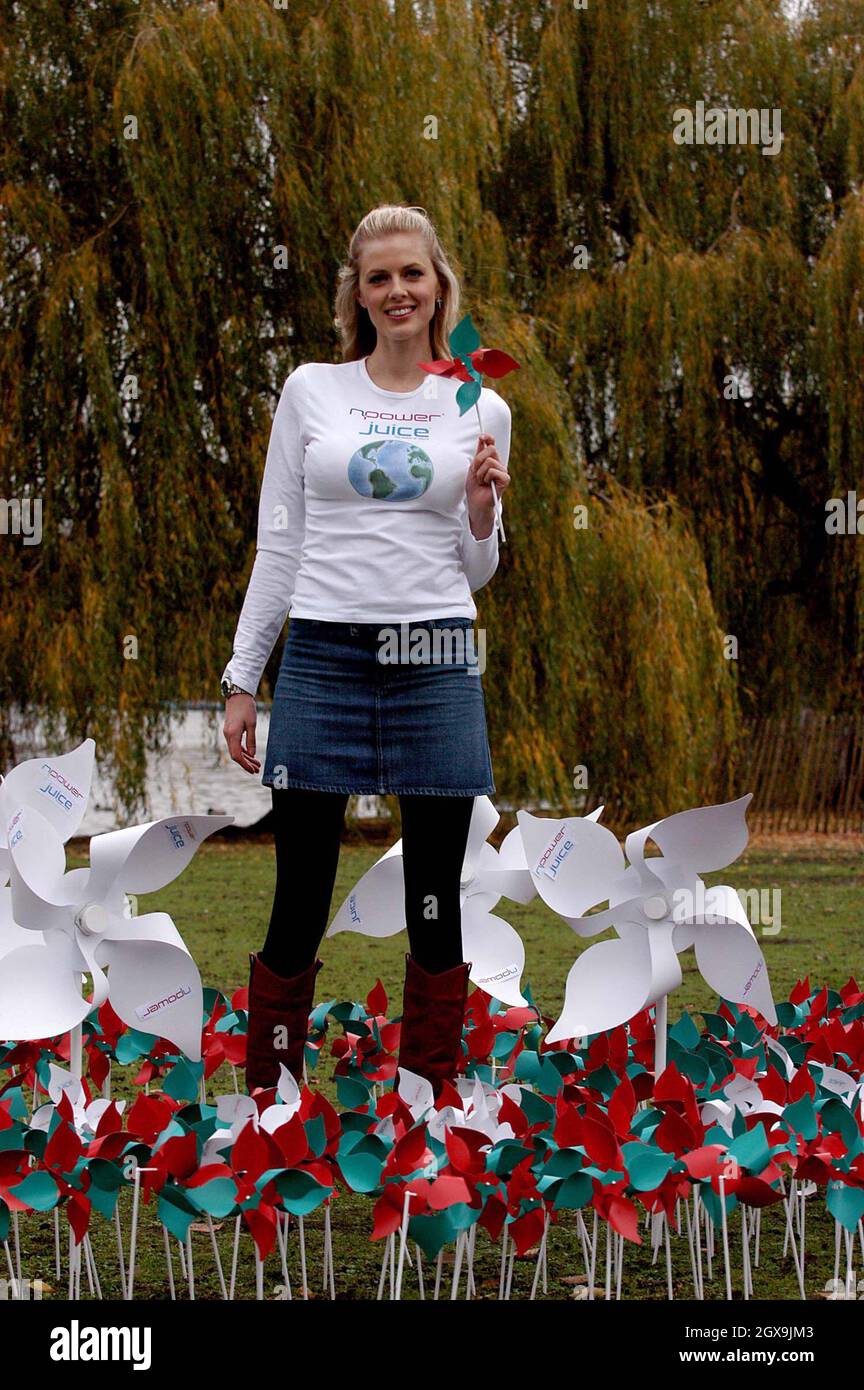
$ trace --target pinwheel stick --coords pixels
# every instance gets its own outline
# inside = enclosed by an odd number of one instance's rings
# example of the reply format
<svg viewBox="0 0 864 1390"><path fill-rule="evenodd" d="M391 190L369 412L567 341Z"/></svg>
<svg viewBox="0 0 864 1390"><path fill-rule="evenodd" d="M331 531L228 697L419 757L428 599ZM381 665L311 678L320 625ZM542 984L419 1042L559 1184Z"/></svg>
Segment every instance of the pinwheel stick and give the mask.
<svg viewBox="0 0 864 1390"><path fill-rule="evenodd" d="M83 1075L82 1061L83 1057L83 1030L82 1025L79 1021L71 1030L70 1035L70 1072L79 1082Z"/></svg>
<svg viewBox="0 0 864 1390"><path fill-rule="evenodd" d="M495 511L495 524L499 532L500 540L502 543L506 542L506 536L503 525L503 520L501 506L494 480L490 480ZM479 429L481 434L484 432L479 407L479 402L475 402L475 409L477 413Z"/></svg>
<svg viewBox="0 0 864 1390"><path fill-rule="evenodd" d="M654 1066L655 1082L666 1069L667 1059L668 995L664 994L655 1002L655 1035Z"/></svg>

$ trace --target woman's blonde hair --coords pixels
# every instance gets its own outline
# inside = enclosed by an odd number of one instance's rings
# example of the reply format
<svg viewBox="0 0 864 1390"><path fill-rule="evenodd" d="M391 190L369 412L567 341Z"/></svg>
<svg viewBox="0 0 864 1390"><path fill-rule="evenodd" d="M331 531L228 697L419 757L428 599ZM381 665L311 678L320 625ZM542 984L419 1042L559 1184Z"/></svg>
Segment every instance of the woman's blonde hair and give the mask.
<svg viewBox="0 0 864 1390"><path fill-rule="evenodd" d="M356 294L359 284L359 258L363 246L373 239L399 232L417 233L422 237L425 249L439 280L440 288L435 295L443 301L436 307L429 325L433 358L450 358L449 335L457 320L460 292L459 282L448 261L435 229L423 207L387 204L378 206L367 213L356 227L349 244L347 262L339 267L334 322L340 336L344 361L356 360L371 353L376 346L377 332L366 309L357 302Z"/></svg>

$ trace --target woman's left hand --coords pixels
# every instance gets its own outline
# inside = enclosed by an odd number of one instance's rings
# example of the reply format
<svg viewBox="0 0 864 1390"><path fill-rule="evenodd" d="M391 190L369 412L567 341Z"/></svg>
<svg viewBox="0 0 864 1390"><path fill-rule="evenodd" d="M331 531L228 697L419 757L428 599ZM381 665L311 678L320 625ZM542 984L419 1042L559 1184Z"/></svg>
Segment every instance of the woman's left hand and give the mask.
<svg viewBox="0 0 864 1390"><path fill-rule="evenodd" d="M474 534L479 540L487 537L491 532L495 509L491 485L494 480L499 499L510 482L510 477L496 450L494 437L488 434L481 434L478 439L477 448L466 478L466 493L469 516ZM478 535L478 531L485 531L485 536Z"/></svg>

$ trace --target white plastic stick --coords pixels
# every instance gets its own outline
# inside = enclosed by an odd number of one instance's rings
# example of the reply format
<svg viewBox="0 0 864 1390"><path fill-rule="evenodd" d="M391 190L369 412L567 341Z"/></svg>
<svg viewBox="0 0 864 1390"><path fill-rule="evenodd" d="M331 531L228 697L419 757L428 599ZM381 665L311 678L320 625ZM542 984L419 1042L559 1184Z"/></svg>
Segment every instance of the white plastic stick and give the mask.
<svg viewBox="0 0 864 1390"><path fill-rule="evenodd" d="M494 480L490 480L495 512L494 523L499 533L500 542L506 542L506 536L504 531L502 514L500 502ZM484 433L479 407L479 400L475 405L480 433Z"/></svg>
<svg viewBox="0 0 864 1390"><path fill-rule="evenodd" d="M392 1238L392 1233L385 1242L378 1288L376 1300L380 1302L383 1298L383 1293L387 1270Z"/></svg>
<svg viewBox="0 0 864 1390"><path fill-rule="evenodd" d="M303 1291L303 1299L308 1300L309 1295L307 1275L304 1219L302 1215L298 1215L298 1221L301 1265L301 1276Z"/></svg>
<svg viewBox="0 0 864 1390"><path fill-rule="evenodd" d="M13 1240L15 1252L15 1256L16 1278L19 1286L22 1280L21 1265L21 1252L19 1222L19 1215L17 1211L13 1211L12 1215L13 1235Z"/></svg>
<svg viewBox="0 0 864 1390"><path fill-rule="evenodd" d="M401 1291L408 1223L410 1198L413 1194L406 1188L403 1197L403 1208L399 1234L399 1255L396 1279L395 1299L401 1301Z"/></svg>
<svg viewBox="0 0 864 1390"><path fill-rule="evenodd" d="M192 1244L192 1228L191 1223L187 1229L187 1257L188 1277L189 1297L193 1302L195 1297L194 1274Z"/></svg>
<svg viewBox="0 0 864 1390"><path fill-rule="evenodd" d="M229 1294L229 1301L234 1300L239 1249L240 1230L242 1217L238 1214L235 1220L235 1230L233 1248L231 1274Z"/></svg>
<svg viewBox="0 0 864 1390"><path fill-rule="evenodd" d="M170 1297L172 1301L176 1301L176 1292L173 1268L173 1260L171 1252L168 1229L163 1223L162 1228L164 1245L169 1282Z"/></svg>
<svg viewBox="0 0 864 1390"><path fill-rule="evenodd" d="M126 1272L119 1208L119 1193L118 1200L115 1204L114 1215L118 1255L118 1260L121 1288L121 1299L125 1302L127 1293ZM58 1243L57 1256L59 1269L59 1245Z"/></svg>
<svg viewBox="0 0 864 1390"><path fill-rule="evenodd" d="M668 1217L664 1216L665 1245L666 1253L667 1277L667 1284L668 1298L671 1302L674 1298L670 1241L670 1235Z"/></svg>
<svg viewBox="0 0 864 1390"><path fill-rule="evenodd" d="M476 1225L472 1225L467 1234L466 1247L466 1299L470 1299L476 1296L476 1288L474 1276L474 1253L477 1230Z"/></svg>
<svg viewBox="0 0 864 1390"><path fill-rule="evenodd" d="M335 1300L335 1293L334 1272L331 1225L331 1214L330 1199L325 1202L325 1249L329 1279L331 1300Z"/></svg>
<svg viewBox="0 0 864 1390"><path fill-rule="evenodd" d="M743 1275L744 1279L744 1300L752 1299L752 1285L749 1243L750 1237L746 1209L744 1203L739 1203L741 1219Z"/></svg>
<svg viewBox="0 0 864 1390"><path fill-rule="evenodd" d="M73 1076L80 1080L82 1076L82 1024L78 1023L72 1028L70 1036L70 1070Z"/></svg>
<svg viewBox="0 0 864 1390"><path fill-rule="evenodd" d="M508 1230L506 1223L502 1229L501 1254L499 1285L499 1301L503 1299L506 1274Z"/></svg>
<svg viewBox="0 0 864 1390"><path fill-rule="evenodd" d="M89 1234L84 1237L85 1256L87 1261L88 1283L92 1294L98 1299L102 1298L101 1288Z"/></svg>
<svg viewBox="0 0 864 1390"><path fill-rule="evenodd" d="M699 1296L698 1274L697 1274L695 1254L695 1243L692 1223L690 1217L689 1201L684 1203L685 1220L691 1267L691 1274L694 1286L694 1298L698 1300Z"/></svg>
<svg viewBox="0 0 864 1390"><path fill-rule="evenodd" d="M283 1280L285 1289L285 1301L294 1300L290 1282L290 1277L287 1264L287 1255L289 1214L284 1212L284 1224L277 1211L277 1235L279 1242L279 1246ZM326 1262L326 1250L325 1252L325 1264Z"/></svg>
<svg viewBox="0 0 864 1390"><path fill-rule="evenodd" d="M549 1221L549 1215L548 1210L544 1213L544 1227L537 1258L535 1272L530 1295L530 1300L534 1300L536 1296L537 1287L545 1250Z"/></svg>
<svg viewBox="0 0 864 1390"><path fill-rule="evenodd" d="M657 1001L655 1007L655 1041L654 1070L655 1080L661 1076L667 1065L667 1035L668 1013L668 996L664 994Z"/></svg>
<svg viewBox="0 0 864 1390"><path fill-rule="evenodd" d="M728 1237L728 1229L725 1196L725 1177L720 1173L719 1178L724 1260L727 1296L727 1300L732 1300L731 1272Z"/></svg>
<svg viewBox="0 0 864 1390"><path fill-rule="evenodd" d="M133 1198L132 1225L130 1237L130 1248L128 1266L128 1274L126 1296L127 1301L131 1301L133 1297L134 1287L136 1248L137 1229L140 1183L140 1169L136 1164L133 1177Z"/></svg>
<svg viewBox="0 0 864 1390"><path fill-rule="evenodd" d="M784 1205L786 1216L786 1226L788 1239L791 1245L795 1267L799 1285L799 1289L802 1300L806 1298L802 1266L799 1259L799 1254L792 1223L792 1216L789 1199L786 1194L785 1184L781 1173L780 1178L781 1193L783 1193Z"/></svg>
<svg viewBox="0 0 864 1390"><path fill-rule="evenodd" d="M462 1259L465 1237L465 1232L460 1232L457 1237L456 1245L453 1280L451 1291L451 1300L457 1298L460 1279Z"/></svg>
<svg viewBox="0 0 864 1390"><path fill-rule="evenodd" d="M216 1263L223 1300L227 1300L227 1290L214 1227L212 1216L208 1212L207 1217L207 1222L210 1233L213 1250Z"/></svg>
<svg viewBox="0 0 864 1390"><path fill-rule="evenodd" d="M589 1297L593 1302L593 1292L595 1284L596 1259L599 1241L598 1240L598 1212L595 1206L593 1225L591 1270L589 1284L590 1292Z"/></svg>

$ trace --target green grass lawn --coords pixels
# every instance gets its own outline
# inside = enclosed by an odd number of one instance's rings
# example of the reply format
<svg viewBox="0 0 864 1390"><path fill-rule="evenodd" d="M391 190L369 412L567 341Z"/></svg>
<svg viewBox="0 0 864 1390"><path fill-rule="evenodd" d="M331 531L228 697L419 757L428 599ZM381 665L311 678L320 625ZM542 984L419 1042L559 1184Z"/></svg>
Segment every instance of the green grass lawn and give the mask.
<svg viewBox="0 0 864 1390"><path fill-rule="evenodd" d="M864 865L860 851L835 839L790 853L768 847L751 848L733 868L708 877L707 882L728 882L740 890L780 890L781 926L755 927L766 958L776 1001L787 998L797 979L809 974L812 987L842 987L851 973L864 980ZM269 920L275 873L271 842L207 842L181 878L158 893L139 899L138 911L169 911L199 966L203 982L229 992L247 981L248 952L261 946ZM399 1015L406 935L376 940L346 932L323 943L324 969L319 973L316 1001L361 999L380 978L388 994L390 1016ZM562 1004L566 974L581 942L538 898L526 907L503 900L496 911L520 931L526 946L526 981L544 1015L554 1021ZM336 1295L340 1299L376 1297L384 1246L371 1240L373 1200L348 1193L331 1203ZM754 1276L757 1298L797 1299L798 1291L791 1254L782 1259L783 1206L763 1213L760 1264ZM549 1233L547 1292L538 1298L561 1299L573 1296L573 1277L583 1272L574 1212L566 1212ZM820 1194L808 1204L805 1278L808 1297L819 1297L833 1272L834 1229ZM162 1236L152 1207L142 1207L135 1296L166 1299L168 1292ZM643 1229L643 1247L626 1241L622 1298L666 1300L666 1278L663 1252L653 1266L647 1229ZM23 1220L25 1272L54 1284L52 1217L34 1215ZM692 951L683 956L684 983L669 1004L670 1025L683 1010L716 1009L717 998L697 972ZM343 845L332 906L333 914L364 871L383 853L383 845ZM474 1270L478 1297L497 1299L501 1248L482 1231L477 1234ZM209 1233L205 1228L193 1232L197 1298L220 1298ZM91 1227L105 1296L119 1296L113 1233L98 1216ZM322 1210L306 1219L309 1297L322 1297ZM675 1298L693 1297L686 1237L672 1239ZM251 1236L243 1232L237 1297L255 1297ZM336 1104L328 1040L312 1083ZM528 1296L534 1272L533 1259L515 1262L513 1297ZM734 1293L742 1298L740 1227L736 1214L731 1233ZM712 1283L706 1285L706 1298L725 1298L721 1246L717 1246ZM293 1223L288 1258L294 1296L301 1294L296 1227ZM275 1297L281 1277L277 1252L265 1269L265 1297ZM208 1084L208 1099L233 1087L229 1068ZM229 1266L233 1221L218 1231L223 1264ZM135 1089L114 1069L113 1095L132 1097ZM418 1297L416 1270L406 1270L403 1297ZM448 1297L452 1252L446 1252L441 1297ZM597 1284L603 1283L605 1244L600 1243ZM424 1277L429 1297L435 1267L424 1263ZM187 1296L174 1260L180 1296ZM122 1206L124 1231L128 1229L128 1206ZM288 933L297 925L288 918L283 926ZM303 865L298 872L314 872L314 865ZM66 1297L63 1284L53 1296Z"/></svg>

